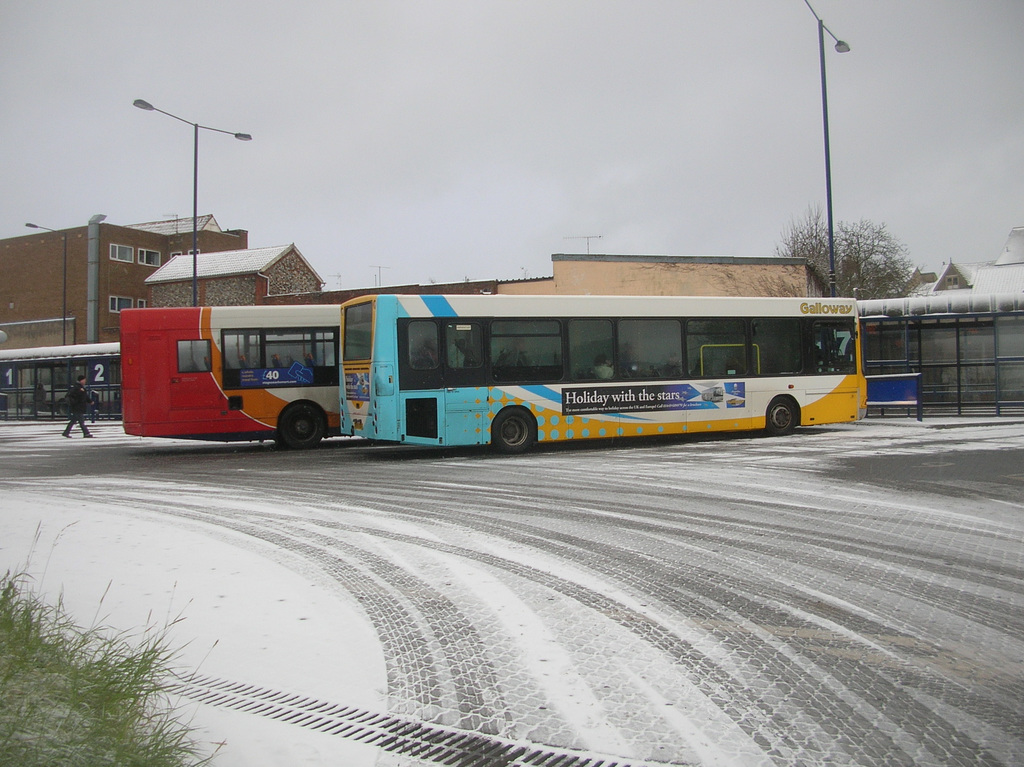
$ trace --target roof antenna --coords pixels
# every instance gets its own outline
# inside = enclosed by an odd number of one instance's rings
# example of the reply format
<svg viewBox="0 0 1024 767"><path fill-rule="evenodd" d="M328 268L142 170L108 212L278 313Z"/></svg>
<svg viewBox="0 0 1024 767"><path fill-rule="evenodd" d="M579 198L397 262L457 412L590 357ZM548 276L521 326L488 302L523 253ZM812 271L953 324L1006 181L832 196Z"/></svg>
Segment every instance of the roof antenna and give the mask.
<svg viewBox="0 0 1024 767"><path fill-rule="evenodd" d="M574 236L564 237L562 238L568 240L572 239L574 240L583 239L587 241L587 255L590 255L590 239L601 239L604 235L588 235L586 236Z"/></svg>
<svg viewBox="0 0 1024 767"><path fill-rule="evenodd" d="M390 269L390 267L379 265L369 265L373 268L377 268L377 277L375 287L382 287L382 269Z"/></svg>

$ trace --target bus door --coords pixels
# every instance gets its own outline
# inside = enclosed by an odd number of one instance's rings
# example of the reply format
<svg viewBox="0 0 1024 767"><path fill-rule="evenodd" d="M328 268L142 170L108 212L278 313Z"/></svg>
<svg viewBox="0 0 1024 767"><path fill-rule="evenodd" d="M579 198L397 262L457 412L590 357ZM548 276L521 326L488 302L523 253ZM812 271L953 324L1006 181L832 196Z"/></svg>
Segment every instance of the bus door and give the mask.
<svg viewBox="0 0 1024 767"><path fill-rule="evenodd" d="M414 444L478 444L483 442L488 407L482 357L482 329L479 322L450 320L414 319L399 324L399 440Z"/></svg>
<svg viewBox="0 0 1024 767"><path fill-rule="evenodd" d="M444 353L443 366L444 380L445 444L453 445L482 444L489 429L488 417L489 406L487 390L484 378L482 324L478 321L449 320L444 325Z"/></svg>
<svg viewBox="0 0 1024 767"><path fill-rule="evenodd" d="M173 358L168 352L168 338L166 333L139 329L138 334L138 359L129 359L126 364L135 365L138 378L138 395L141 411L137 416L143 421L151 421L156 414L166 414L171 408L171 388L169 384L172 373L171 366ZM146 364L141 364L142 360L146 360Z"/></svg>

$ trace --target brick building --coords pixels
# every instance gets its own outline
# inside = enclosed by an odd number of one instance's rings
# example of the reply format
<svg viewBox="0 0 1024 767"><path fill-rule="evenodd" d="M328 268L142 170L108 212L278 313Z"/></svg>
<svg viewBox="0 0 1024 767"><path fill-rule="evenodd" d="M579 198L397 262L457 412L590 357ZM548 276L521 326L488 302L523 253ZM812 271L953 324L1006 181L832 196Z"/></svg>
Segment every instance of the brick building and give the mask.
<svg viewBox="0 0 1024 767"><path fill-rule="evenodd" d="M105 216L94 216L86 226L36 233L0 240L0 326L10 337L3 347L9 349L80 343L119 341L119 313L122 309L149 305L147 279L177 254L190 254L192 246L192 218L120 226L105 222ZM222 230L212 215L197 219L199 253L245 249L249 244L246 230Z"/></svg>
<svg viewBox="0 0 1024 767"><path fill-rule="evenodd" d="M387 293L540 295L679 295L702 296L824 296L825 286L816 279L804 259L768 257L625 255L576 254L552 254L552 276L513 280L477 280L438 284L377 286L266 298L266 303L283 304L341 303L362 295Z"/></svg>
<svg viewBox="0 0 1024 767"><path fill-rule="evenodd" d="M552 254L552 278L513 281L500 284L497 292L505 294L740 296L822 296L823 292L804 259L796 258L763 257L580 254Z"/></svg>

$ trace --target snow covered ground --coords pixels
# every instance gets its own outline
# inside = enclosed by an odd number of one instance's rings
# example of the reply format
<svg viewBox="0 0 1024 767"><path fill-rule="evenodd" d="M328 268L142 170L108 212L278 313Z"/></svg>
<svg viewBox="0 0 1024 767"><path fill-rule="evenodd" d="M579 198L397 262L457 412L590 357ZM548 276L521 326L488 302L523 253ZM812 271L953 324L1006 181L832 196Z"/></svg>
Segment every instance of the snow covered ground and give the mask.
<svg viewBox="0 0 1024 767"><path fill-rule="evenodd" d="M729 709L677 663L670 663L609 616L608 605L656 628L666 626L700 658L757 687L757 675L716 638L724 616L807 675L815 675L860 718L878 716L873 704L810 664L785 631L744 614L741 598L702 617L693 611L679 618L658 587L641 594L632 575L530 547L527 540L488 533L491 524L529 523L531 535L590 535L595 552L621 535L637 542L635 557L622 565L651 561L655 580L662 560L686 557L695 569L780 584L812 607L784 607L844 651L875 652L903 665L883 634L867 640L834 615L841 610L940 649L955 664L968 656L960 643L943 646L946 617L912 605L916 564L870 561L864 550L891 535L905 541L962 528L966 544L995 540L1006 581L983 586L929 574L942 587L978 588L979 595L1020 611L1024 500L911 493L896 503L893 488L841 479L834 472L837 456L865 461L883 454L948 458L975 453L1024 452L1024 426L1006 421L990 428L942 429L902 423L855 425L796 439L678 442L647 448L544 452L518 459L485 459L474 453L414 453L374 464L357 451L332 449L305 454L128 438L114 425L102 425L91 442L63 441L55 424L0 426L0 568L29 572L39 592L62 601L80 623L131 632L164 627L180 650L179 665L209 682L278 705L281 691L359 711L425 720L457 732L473 721L496 737L621 758L621 764L689 762L730 767L774 763L751 729L722 712ZM423 649L395 650L368 600L341 586L312 550L353 547L344 558L368 581L386 578L362 563L372 554L408 580L389 575L388 592L412 614L445 598L460 608L453 616L518 663L523 700L506 705L534 711L535 721L505 731L482 715L404 702L394 691L414 684L395 677L394 654L457 655L437 632ZM413 765L420 761L345 737L220 705L198 704L193 693L179 703L220 767L288 765ZM1008 675L1007 689L1021 689L1024 637L1012 626L991 632L993 656L972 658L979 670L998 659ZM797 538L824 523L811 517L842 509L840 553L850 564L813 564L819 544ZM1024 741L1020 726L1008 735L978 718L974 734L994 763L1012 764ZM768 536L792 536L791 548L807 551L786 561L754 554ZM795 751L812 763L827 729L808 718ZM819 763L869 763L839 743ZM764 519L783 519L776 530L744 510L765 508L770 497L778 504ZM912 736L897 730L891 740L905 755L915 747ZM665 515L685 496L701 502L678 506L697 521ZM605 497L593 488L614 477L623 489ZM635 528L630 505L649 508L653 515ZM304 529L293 550L282 551L276 540ZM312 465L332 482L297 481ZM916 763L932 764L937 747L924 745ZM656 720L658 730L644 745L636 734ZM446 546L476 551L479 561L456 556ZM773 609L783 591L755 598ZM99 470L83 470L82 456L104 462ZM592 519L607 527L601 532L580 533ZM901 605L883 606L890 585ZM598 646L581 647L587 636L606 636ZM528 580L529 573L544 573L554 585ZM583 474L592 481L560 494ZM619 690L602 691L594 680L602 678ZM973 631L957 613L955 631ZM584 610L588 593L605 601ZM695 593L689 610L711 599ZM251 475L274 478L272 491ZM415 474L415 487L400 481L404 472ZM683 541L672 531L692 524ZM443 684L460 687L454 670Z"/></svg>
<svg viewBox="0 0 1024 767"><path fill-rule="evenodd" d="M56 499L7 488L0 500L0 570L27 570L33 577L36 590L52 599L58 597L83 626L101 625L138 635L146 627L169 628L172 646L181 647L178 659L181 669L231 679L254 679L274 689L294 690L374 711L386 710L384 665L375 632L358 610L338 599L317 582L229 540L158 519L128 518L111 514L102 502ZM181 701L184 718L193 721L200 739L219 752L214 764L224 767L276 767L280 765L374 765L379 754L376 748L220 707L198 705L186 699Z"/></svg>

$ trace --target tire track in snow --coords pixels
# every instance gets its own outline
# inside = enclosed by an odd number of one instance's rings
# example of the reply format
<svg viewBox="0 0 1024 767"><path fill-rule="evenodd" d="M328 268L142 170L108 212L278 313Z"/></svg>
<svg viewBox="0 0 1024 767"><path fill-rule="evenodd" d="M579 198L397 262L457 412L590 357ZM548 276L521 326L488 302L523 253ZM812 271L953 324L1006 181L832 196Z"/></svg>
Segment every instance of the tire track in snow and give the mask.
<svg viewBox="0 0 1024 767"><path fill-rule="evenodd" d="M860 679L865 669L854 664L846 664L850 667L844 672L848 690L863 690L876 701L882 691L888 698L898 694L907 681L916 681L921 694L902 695L899 706L885 705L889 711L902 706L910 712L901 718L910 732L927 744L937 756L949 751L980 753L984 762L984 750L968 738L955 733L936 740L930 731L930 726L916 727L915 722L928 720L933 713L926 708L933 699L927 692L929 686L935 687L935 679L921 674L887 679L881 676L866 687ZM852 615L845 619L846 625L839 633L855 636L886 638L897 647L915 647L922 654L942 655L927 643L893 628ZM945 698L948 710L967 709L967 714L988 715L990 720L1002 723L1012 719L1015 712L997 704L995 713L990 699L969 694L965 689L955 685L938 685ZM823 630L822 623L832 623L836 610L831 604L812 604L809 613L812 618L809 624L793 624L789 610L783 611L766 624L778 624L780 634L798 638L805 635L827 636L838 633L831 629ZM784 605L794 598L792 593L764 594L756 592L746 609L756 616L760 600L781 598ZM856 651L861 655L870 657L882 654L870 641L863 641L864 647ZM958 589L948 589L932 600L935 606L958 593ZM733 593L726 593L721 597L726 601L737 601ZM917 751L917 739L907 744L910 752ZM821 610L834 615L825 618L813 614ZM702 574L703 578L714 579L715 573L708 571ZM912 579L904 589L909 593L915 586ZM914 703L918 697L924 701L925 710ZM613 560L618 552L610 551L605 559ZM813 642L808 642L808 653L816 650ZM868 722L865 727L872 731L876 723ZM889 744L883 743L879 752L888 749ZM500 535L502 530L495 529L488 531ZM892 653L895 648L885 648L885 652ZM750 592L749 583L744 588Z"/></svg>
<svg viewBox="0 0 1024 767"><path fill-rule="evenodd" d="M836 719L844 722L841 740L858 745L854 753L912 753L922 746L934 753L985 751L970 740L934 742L929 729L910 726L916 721L928 721L930 712L921 710L901 689L907 679L888 680L863 664L842 664L825 669L813 662L800 664L786 654L801 637L811 638L796 655L812 653L823 635L834 645L838 632L823 629L819 620L795 621L790 610L774 609L763 600L781 596L790 605L793 594L767 594L733 575L727 585L690 594L681 602L680 572L656 560L645 564L642 581L632 584L710 629L720 647L731 647L732 655L757 661L757 672L726 673L702 652L682 641L669 629L577 585L479 552L375 529L373 536L440 550L458 557L483 561L501 571L537 581L591 609L614 616L623 625L697 673L698 684L758 740L770 751L791 760L823 749ZM546 545L549 552L589 568L596 552L600 561L613 563L621 561L624 551L615 547L594 550L595 543L546 530L544 542L536 535L515 537L504 524L484 526L478 531L535 547ZM231 527L293 551L302 549L294 531L272 533L232 520ZM879 710L862 702L885 700L889 709L903 712L894 722L903 739L890 739L879 730ZM345 548L342 536L367 530L312 519L318 528L332 528L336 535L318 536L317 547ZM423 642L413 642L396 650L416 667L410 678L422 677L424 666ZM753 683L756 675L785 680L791 691L782 697ZM820 677L824 671L834 677L840 694L823 707ZM715 582L715 572L689 567L685 580L705 584ZM885 636L893 632L881 626L847 628L857 636ZM425 587L385 575L390 591ZM374 623L393 621L402 612L391 607L375 618ZM295 520L270 518L271 525L291 527ZM460 703L479 714L470 698ZM356 584L348 577L346 587L359 593ZM803 743L794 738L791 732L805 732ZM304 554L318 560L315 550L304 549ZM359 600L372 605L379 595ZM677 584L670 587L651 587L652 583ZM818 731L817 738L808 738L807 731ZM337 578L336 566L326 565ZM621 570L609 574L622 579ZM757 627L775 627L767 633ZM885 655L877 649L871 656ZM446 707L439 699L432 703ZM888 665L899 665L891 658Z"/></svg>
<svg viewBox="0 0 1024 767"><path fill-rule="evenodd" d="M1008 656L1020 648L1019 611L1006 610L1007 596L1020 599L1021 557L1011 527L992 524L972 528L953 514L932 514L926 500L900 503L896 514L875 495L827 481L827 473L789 470L791 444L756 443L756 470L747 465L750 451L722 442L676 449L541 454L507 461L421 457L382 494L380 476L395 467L372 461L286 482L278 471L270 494L286 503L292 516L245 517L274 542L293 539L335 555L354 535L363 537L358 546L378 555L377 572L379 592L392 595L423 586L423 578L389 572L401 556L414 556L421 565L431 551L482 567L508 583L532 583L609 619L669 657L774 760L842 763L1016 763L1022 752L1020 675L995 676L956 645L935 640L952 620L958 636L976 625L978 643L1001 643ZM431 581L398 621L422 620L410 607L438 594L458 604L461 594ZM195 503L194 520L210 524L210 501ZM366 515L360 524L328 526L354 510ZM609 477L626 477L611 495L602 482ZM783 500L765 482L765 475L785 487ZM523 486L525 476L543 479L540 489ZM720 483L715 472L728 470L733 477ZM386 528L396 518L406 526L398 531ZM479 616L466 613L461 619L474 626ZM566 570L593 575L594 584Z"/></svg>

